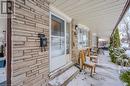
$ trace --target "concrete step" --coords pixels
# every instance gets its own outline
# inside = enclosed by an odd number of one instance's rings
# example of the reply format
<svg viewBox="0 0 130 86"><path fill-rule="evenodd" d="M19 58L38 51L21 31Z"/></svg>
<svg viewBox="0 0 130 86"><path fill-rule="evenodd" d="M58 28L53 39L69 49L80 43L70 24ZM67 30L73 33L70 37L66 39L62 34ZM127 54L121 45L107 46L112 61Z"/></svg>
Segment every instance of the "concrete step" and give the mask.
<svg viewBox="0 0 130 86"><path fill-rule="evenodd" d="M61 67L56 70L51 72L49 75L50 79L53 79L61 74L74 65L74 63L72 62L70 62L65 65Z"/></svg>
<svg viewBox="0 0 130 86"><path fill-rule="evenodd" d="M73 66L71 67L67 70L58 76L53 79L54 80L49 81L49 86L66 86L75 76L79 73L79 69L77 67Z"/></svg>

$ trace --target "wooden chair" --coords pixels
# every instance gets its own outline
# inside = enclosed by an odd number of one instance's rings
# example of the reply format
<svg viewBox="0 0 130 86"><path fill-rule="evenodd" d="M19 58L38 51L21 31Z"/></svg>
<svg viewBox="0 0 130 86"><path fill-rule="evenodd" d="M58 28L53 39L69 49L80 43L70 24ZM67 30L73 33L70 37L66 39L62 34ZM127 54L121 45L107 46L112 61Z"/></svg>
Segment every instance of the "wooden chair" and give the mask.
<svg viewBox="0 0 130 86"><path fill-rule="evenodd" d="M80 56L82 64L82 69L85 69L86 67L91 69L91 75L92 77L93 73L95 73L96 66L95 63L91 62L89 57L85 57L85 54L83 50L80 52Z"/></svg>
<svg viewBox="0 0 130 86"><path fill-rule="evenodd" d="M94 48L94 56L98 56L97 55L98 48Z"/></svg>
<svg viewBox="0 0 130 86"><path fill-rule="evenodd" d="M94 48L94 55L91 55L90 51L91 52L90 48L87 49L87 50L89 52L88 57L90 57L90 60L95 63L99 62L98 61L97 50L97 48Z"/></svg>

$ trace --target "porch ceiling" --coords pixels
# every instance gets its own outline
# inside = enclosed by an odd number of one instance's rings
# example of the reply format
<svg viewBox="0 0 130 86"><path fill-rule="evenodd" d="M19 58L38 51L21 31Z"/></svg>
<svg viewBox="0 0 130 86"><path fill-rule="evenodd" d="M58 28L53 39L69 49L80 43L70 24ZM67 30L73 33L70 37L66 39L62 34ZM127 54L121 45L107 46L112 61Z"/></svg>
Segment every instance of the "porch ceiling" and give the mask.
<svg viewBox="0 0 130 86"><path fill-rule="evenodd" d="M124 7L127 0L55 0L55 2L51 4L55 7L77 21L81 24L83 24L87 26L91 29L92 32L96 33L102 38L107 38L111 35L112 31L115 26L122 11Z"/></svg>

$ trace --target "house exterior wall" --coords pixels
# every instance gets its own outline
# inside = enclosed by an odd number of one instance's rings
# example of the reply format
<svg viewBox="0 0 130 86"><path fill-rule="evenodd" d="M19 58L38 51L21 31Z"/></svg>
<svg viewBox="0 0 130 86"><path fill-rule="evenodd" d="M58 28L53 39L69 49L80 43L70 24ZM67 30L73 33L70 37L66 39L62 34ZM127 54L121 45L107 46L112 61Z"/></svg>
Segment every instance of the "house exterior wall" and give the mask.
<svg viewBox="0 0 130 86"><path fill-rule="evenodd" d="M49 78L48 76L49 72L49 52L48 47L46 47L46 51L41 52L40 44L38 36L38 33L44 33L46 36L48 40L48 46L49 44L49 5L47 1L45 0L15 0L14 3L14 13L12 16L12 46L12 75L11 80L12 86L46 86L48 82Z"/></svg>
<svg viewBox="0 0 130 86"><path fill-rule="evenodd" d="M78 42L78 34L75 27L76 25L76 21L74 19L72 22L72 60L74 63L78 63L79 55Z"/></svg>
<svg viewBox="0 0 130 86"><path fill-rule="evenodd" d="M89 29L88 34L88 46L84 48L79 49L78 46L78 31L76 29L76 25L78 24L74 19L72 22L72 57L71 57L73 62L75 63L79 63L80 61L79 57L80 55L79 54L82 49L88 49L86 48L93 46L91 45L92 43L91 39L92 41L91 32Z"/></svg>
<svg viewBox="0 0 130 86"><path fill-rule="evenodd" d="M12 86L47 86L48 84L49 79L53 79L51 78L49 78L49 11L50 13L49 3L45 0L14 0L14 13L11 20L12 22L11 27L12 25L12 75L11 80ZM76 23L77 24L74 20L70 23L71 25L71 33L72 31L71 38L71 59L74 63L78 63L79 56L78 41L78 34L75 28ZM46 47L46 51L41 52L40 41L39 37L38 39L38 34L40 33L44 33L46 36L48 40L48 46ZM59 74L63 72L63 70L62 72L61 70L56 73ZM65 69L66 68L62 69L65 70Z"/></svg>

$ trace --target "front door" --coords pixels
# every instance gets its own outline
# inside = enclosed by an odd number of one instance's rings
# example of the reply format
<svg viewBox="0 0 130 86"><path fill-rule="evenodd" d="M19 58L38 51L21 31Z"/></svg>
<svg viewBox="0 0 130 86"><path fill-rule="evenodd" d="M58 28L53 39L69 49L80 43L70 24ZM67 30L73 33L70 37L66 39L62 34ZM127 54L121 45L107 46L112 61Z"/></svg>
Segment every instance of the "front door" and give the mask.
<svg viewBox="0 0 130 86"><path fill-rule="evenodd" d="M65 26L65 21L62 19L53 14L51 14L51 29L50 33L51 35L50 39L51 37L50 42L50 72L51 72L65 65L66 63L66 59L65 57L66 51L65 47L66 49L66 41L65 34L66 36L65 31L66 33Z"/></svg>

